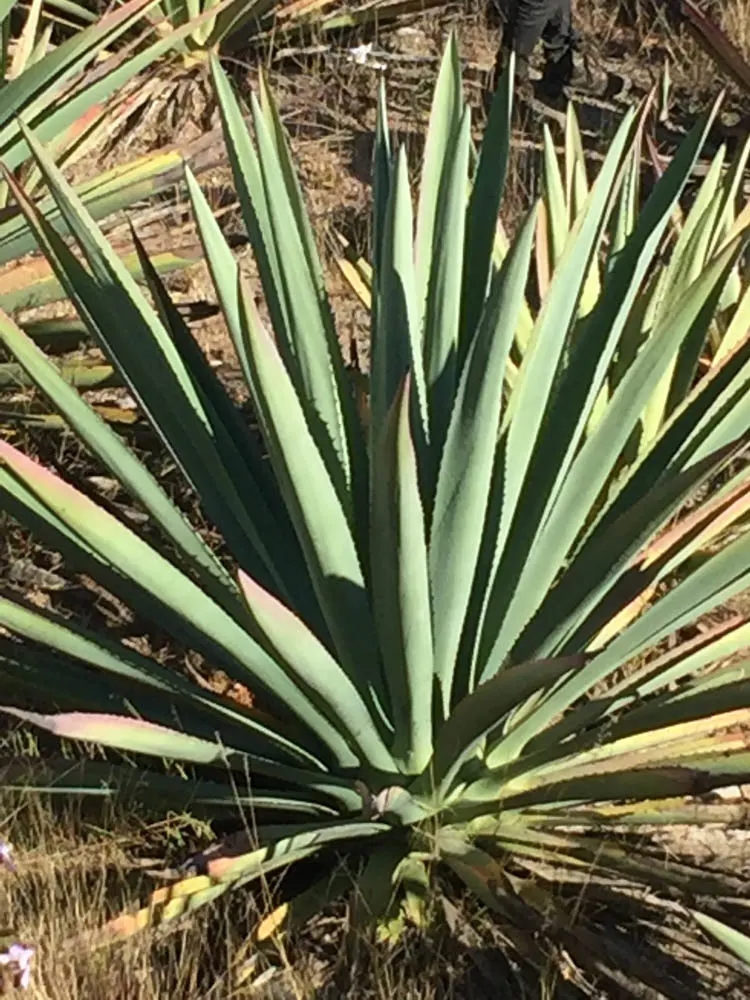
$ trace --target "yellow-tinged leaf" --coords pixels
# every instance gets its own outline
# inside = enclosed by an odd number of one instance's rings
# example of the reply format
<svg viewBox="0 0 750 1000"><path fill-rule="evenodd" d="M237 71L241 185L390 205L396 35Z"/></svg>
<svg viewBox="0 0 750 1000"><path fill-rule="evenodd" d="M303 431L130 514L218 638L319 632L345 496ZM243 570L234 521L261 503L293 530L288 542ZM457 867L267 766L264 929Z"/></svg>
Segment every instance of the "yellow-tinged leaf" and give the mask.
<svg viewBox="0 0 750 1000"><path fill-rule="evenodd" d="M290 910L290 904L286 902L277 907L260 922L256 930L255 935L256 940L260 943L265 941L272 937L285 927Z"/></svg>
<svg viewBox="0 0 750 1000"><path fill-rule="evenodd" d="M312 13L323 9L331 4L334 0L292 0L292 2L277 7L276 12L277 19L291 19L299 17L303 17Z"/></svg>
<svg viewBox="0 0 750 1000"><path fill-rule="evenodd" d="M664 558L671 552L687 556L703 550L723 532L750 514L750 481L742 481L728 493L720 495L699 506L675 525L665 531L647 546L633 565L634 570L645 570ZM587 648L587 652L595 652L601 649L642 613L652 600L657 589L657 582L648 585L610 620L595 637ZM685 543L689 539L689 548Z"/></svg>
<svg viewBox="0 0 750 1000"><path fill-rule="evenodd" d="M131 914L122 914L108 922L103 929L105 934L114 937L128 937L150 926L155 926L163 921L177 918L190 908L189 903L192 896L212 890L218 890L215 894L225 891L226 886L204 875L198 875L183 880L172 885L161 888L152 893L148 905Z"/></svg>
<svg viewBox="0 0 750 1000"><path fill-rule="evenodd" d="M646 609L657 589L656 585L651 585L646 588L615 615L600 631L589 644L586 651L590 653L597 652L605 647L609 642L623 631L629 625Z"/></svg>
<svg viewBox="0 0 750 1000"><path fill-rule="evenodd" d="M552 253L551 244L549 212L545 201L540 201L537 219L537 227L535 247L537 278L537 283L540 300L544 301L548 294L551 277L551 257Z"/></svg>
<svg viewBox="0 0 750 1000"><path fill-rule="evenodd" d="M345 257L338 257L335 262L341 271L343 276L365 308L370 309L372 304L371 289L359 268Z"/></svg>
<svg viewBox="0 0 750 1000"><path fill-rule="evenodd" d="M681 761L699 758L703 754L710 756L746 751L750 744L750 708L742 708L710 716L637 733L529 772L507 782L503 789L504 797L508 798L534 787L588 776L631 772L640 768L668 768L680 765Z"/></svg>
<svg viewBox="0 0 750 1000"><path fill-rule="evenodd" d="M406 922L405 915L400 908L397 912L379 921L377 925L376 936L378 942L392 946L398 943L406 928Z"/></svg>
<svg viewBox="0 0 750 1000"><path fill-rule="evenodd" d="M20 264L16 263L0 272L0 302L7 311L29 308L61 300L67 297L50 264L45 259L33 258ZM151 263L158 273L163 275L190 267L199 259L194 246L170 251L162 251L151 257ZM122 263L139 281L144 279L137 254L133 252L122 256Z"/></svg>
<svg viewBox="0 0 750 1000"><path fill-rule="evenodd" d="M722 241L718 246L715 253L719 253L723 250L742 232L750 225L750 201L748 201L740 212L733 221Z"/></svg>
<svg viewBox="0 0 750 1000"><path fill-rule="evenodd" d="M731 319L717 348L711 363L713 367L716 367L744 342L750 332L750 284L741 295Z"/></svg>
<svg viewBox="0 0 750 1000"><path fill-rule="evenodd" d="M10 69L8 75L10 79L20 76L28 67L36 44L42 8L42 0L32 0L28 10L27 20L16 44Z"/></svg>
<svg viewBox="0 0 750 1000"><path fill-rule="evenodd" d="M665 531L646 547L635 565L645 570L672 552L689 554L704 548L722 532L750 513L750 482L744 479L728 492L720 493L709 501L699 506L675 525Z"/></svg>

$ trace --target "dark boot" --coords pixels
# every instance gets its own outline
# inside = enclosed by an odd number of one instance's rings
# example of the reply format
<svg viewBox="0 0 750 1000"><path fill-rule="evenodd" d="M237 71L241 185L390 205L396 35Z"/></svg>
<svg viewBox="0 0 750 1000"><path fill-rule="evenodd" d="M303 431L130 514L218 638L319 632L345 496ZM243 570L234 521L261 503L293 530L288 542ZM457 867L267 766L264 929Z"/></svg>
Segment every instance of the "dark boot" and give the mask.
<svg viewBox="0 0 750 1000"><path fill-rule="evenodd" d="M548 57L540 84L540 90L547 99L560 101L571 91L593 96L602 96L606 90L608 80L606 72L595 71L586 58L576 54L575 49L569 48L555 59Z"/></svg>
<svg viewBox="0 0 750 1000"><path fill-rule="evenodd" d="M554 57L548 54L540 83L540 91L549 100L558 101L564 98L566 89L571 86L576 75L573 48L569 48Z"/></svg>
<svg viewBox="0 0 750 1000"><path fill-rule="evenodd" d="M573 82L576 70L574 59L574 55L579 45L579 36L572 24L570 0L561 1L557 3L553 14L545 25L542 34L545 52L545 64L540 86L540 93L545 99L557 102L565 99L565 91Z"/></svg>

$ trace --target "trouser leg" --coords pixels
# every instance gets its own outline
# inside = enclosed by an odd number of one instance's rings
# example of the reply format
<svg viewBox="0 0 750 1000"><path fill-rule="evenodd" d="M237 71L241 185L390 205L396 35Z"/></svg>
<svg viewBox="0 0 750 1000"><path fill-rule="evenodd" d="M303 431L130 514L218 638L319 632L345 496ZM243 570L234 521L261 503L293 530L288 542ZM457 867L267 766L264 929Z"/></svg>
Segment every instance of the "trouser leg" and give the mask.
<svg viewBox="0 0 750 1000"><path fill-rule="evenodd" d="M545 26L550 0L510 0L507 19L503 31L501 44L497 54L491 89L496 90L501 76L507 64L511 51L516 52L516 77L518 81L528 80L529 68L529 58L541 36Z"/></svg>
<svg viewBox="0 0 750 1000"><path fill-rule="evenodd" d="M571 0L559 0L554 5L550 16L543 27L542 34L546 57L554 62L577 46L577 36L572 26L571 7Z"/></svg>
<svg viewBox="0 0 750 1000"><path fill-rule="evenodd" d="M543 40L548 61L561 62L560 69L564 69L568 59L572 73L572 52L575 45L575 34L572 29L570 0L511 0L508 18L504 29L501 47L496 60L493 84L497 85L511 50L516 53L516 74L519 79L528 78L529 60L537 44Z"/></svg>
<svg viewBox="0 0 750 1000"><path fill-rule="evenodd" d="M559 0L516 0L511 4L508 21L503 34L503 47L507 50L514 50L519 58L528 60L537 44L541 40L547 24L556 14Z"/></svg>
<svg viewBox="0 0 750 1000"><path fill-rule="evenodd" d="M542 39L545 49L545 65L542 83L546 89L558 92L571 83L574 71L574 52L578 43L578 37L572 26L570 0L562 0L557 5L552 17L545 24L542 34Z"/></svg>

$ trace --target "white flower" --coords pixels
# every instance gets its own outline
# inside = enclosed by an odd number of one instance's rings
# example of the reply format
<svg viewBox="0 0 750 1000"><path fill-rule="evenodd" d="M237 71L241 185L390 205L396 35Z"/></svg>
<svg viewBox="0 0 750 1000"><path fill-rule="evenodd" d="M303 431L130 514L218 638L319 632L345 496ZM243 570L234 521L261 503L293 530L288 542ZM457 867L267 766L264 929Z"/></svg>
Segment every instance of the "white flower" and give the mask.
<svg viewBox="0 0 750 1000"><path fill-rule="evenodd" d="M383 70L386 68L386 63L373 59L373 43L366 43L349 49L347 57L349 61L362 66L369 66L374 69Z"/></svg>
<svg viewBox="0 0 750 1000"><path fill-rule="evenodd" d="M0 867L4 867L13 873L17 870L12 856L13 850L12 845L4 841L0 841Z"/></svg>
<svg viewBox="0 0 750 1000"><path fill-rule="evenodd" d="M349 55L352 61L360 65L366 65L372 53L372 43L368 43L366 44L362 44L349 50Z"/></svg>
<svg viewBox="0 0 750 1000"><path fill-rule="evenodd" d="M31 960L34 954L34 948L18 943L8 947L6 951L0 954L0 965L8 966L13 977L13 984L16 989L27 989L30 983L31 973Z"/></svg>

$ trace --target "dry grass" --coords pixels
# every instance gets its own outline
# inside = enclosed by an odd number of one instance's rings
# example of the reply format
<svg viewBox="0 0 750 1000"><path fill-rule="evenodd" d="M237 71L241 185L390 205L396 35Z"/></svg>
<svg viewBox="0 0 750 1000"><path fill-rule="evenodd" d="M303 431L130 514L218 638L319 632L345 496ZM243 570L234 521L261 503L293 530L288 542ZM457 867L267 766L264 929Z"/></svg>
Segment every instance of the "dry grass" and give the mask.
<svg viewBox="0 0 750 1000"><path fill-rule="evenodd" d="M326 910L303 929L263 954L248 949L249 930L269 911L271 887L238 890L178 924L97 950L79 946L78 937L101 926L111 914L142 899L155 882L148 869L168 867L206 841L207 831L186 816L155 821L137 812L122 813L107 807L45 801L5 791L0 798L0 837L14 842L17 873L0 870L0 926L13 929L15 939L35 947L29 1000L313 1000L494 1000L505 997L522 1000L573 1000L573 984L592 1000L615 1000L626 995L615 987L600 985L589 967L596 964L595 953L586 954L586 948L601 947L611 932L632 943L626 952L637 962L669 974L671 959L656 939L644 938L639 945L635 926L629 931L621 908L606 914L607 895L592 898L593 923L582 916L578 957L568 934L568 947L545 944L544 934L529 935L527 947L547 953L537 971L521 967L507 957L526 932L502 923L451 886L450 903L436 893L431 926L425 931L408 931L396 945L376 945L371 938L354 937L345 904ZM685 982L675 981L676 997L685 997L692 983L693 997L710 1000L721 985L726 1000L744 1000L747 980L714 961L715 955L705 948L684 968ZM688 850L709 867L725 849L718 831L708 831ZM746 871L746 836L737 830L731 871ZM688 940L667 913L650 915L664 922L681 946ZM674 841L666 846L665 859L680 857ZM684 829L684 839L695 837L695 831Z"/></svg>
<svg viewBox="0 0 750 1000"><path fill-rule="evenodd" d="M212 930L209 948L206 936L208 914L199 916L162 943L147 935L107 951L89 951L76 946L74 938L85 928L95 928L114 910L132 901L139 882L145 881L136 856L150 842L184 838L190 829L188 821L176 819L156 827L109 812L96 818L103 823L98 827L74 806L54 809L35 798L11 799L6 795L1 809L3 834L14 844L18 874L4 872L0 885L0 920L36 949L30 997L48 1000L153 1000L168 997L183 1000L229 994L212 992L212 978L218 990L223 979L218 966L229 951L241 943L239 934L226 924L222 938L220 913L211 914Z"/></svg>
<svg viewBox="0 0 750 1000"><path fill-rule="evenodd" d="M723 76L715 64L685 28L676 25L667 14L667 4L656 0L622 0L614 4L606 0L593 0L589 3L581 1L578 5L583 35L596 40L596 45L606 47L627 32L622 23L632 26L631 45L635 42L638 62L658 74L666 56L669 60L672 79L693 113L702 107L724 87L728 87L733 96L744 103L746 96L741 95L734 83ZM750 58L750 0L710 0L699 4L700 9L712 18L746 58ZM627 12L618 25L617 12Z"/></svg>
<svg viewBox="0 0 750 1000"><path fill-rule="evenodd" d="M26 995L32 1000L221 1000L255 997L261 1000L304 1000L313 996L328 1000L388 1000L395 995L412 1000L491 1000L496 985L516 985L511 996L536 996L500 955L498 932L476 906L452 911L459 919L458 933L449 932L444 922L431 933L407 935L396 947L376 946L368 939L350 939L345 906L319 916L302 936L285 941L263 956L252 956L246 944L250 930L268 910L268 891L239 890L169 930L146 932L130 940L98 950L79 946L77 936L102 926L109 916L141 899L154 883L147 871L184 858L207 833L187 816L153 822L108 808L82 808L80 803L51 802L5 792L0 799L0 837L13 843L17 873L0 870L0 926L12 930L15 939L34 946L32 983Z"/></svg>
<svg viewBox="0 0 750 1000"><path fill-rule="evenodd" d="M746 0L714 0L708 5L707 10L717 21L729 37L740 50L746 59L750 58L750 3Z"/></svg>

